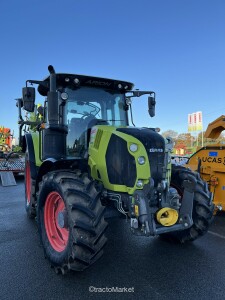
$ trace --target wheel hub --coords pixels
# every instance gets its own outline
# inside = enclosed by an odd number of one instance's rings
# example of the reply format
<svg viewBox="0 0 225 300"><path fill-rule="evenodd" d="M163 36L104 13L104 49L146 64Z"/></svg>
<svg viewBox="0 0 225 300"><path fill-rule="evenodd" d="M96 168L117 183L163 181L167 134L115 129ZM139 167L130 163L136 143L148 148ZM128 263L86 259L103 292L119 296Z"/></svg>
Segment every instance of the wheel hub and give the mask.
<svg viewBox="0 0 225 300"><path fill-rule="evenodd" d="M54 191L53 191L48 194L48 195L46 199L44 210L44 221L46 232L49 242L55 251L60 252L64 251L66 249L69 239L68 219L65 204L62 197L61 196L58 192Z"/></svg>
<svg viewBox="0 0 225 300"><path fill-rule="evenodd" d="M67 215L65 210L62 210L64 211L60 211L58 214L57 219L58 224L60 228L67 228L68 226L68 222Z"/></svg>

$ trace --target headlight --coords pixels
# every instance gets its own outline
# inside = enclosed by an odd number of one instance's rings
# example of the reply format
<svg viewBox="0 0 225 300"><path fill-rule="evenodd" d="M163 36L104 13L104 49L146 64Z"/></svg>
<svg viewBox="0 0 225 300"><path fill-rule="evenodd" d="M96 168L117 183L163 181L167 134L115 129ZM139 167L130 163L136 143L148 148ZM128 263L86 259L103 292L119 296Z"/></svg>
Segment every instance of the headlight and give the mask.
<svg viewBox="0 0 225 300"><path fill-rule="evenodd" d="M137 187L139 188L143 187L143 181L142 180L138 180L136 184Z"/></svg>
<svg viewBox="0 0 225 300"><path fill-rule="evenodd" d="M138 163L141 165L145 164L145 157L144 156L140 156L139 158L138 156Z"/></svg>
<svg viewBox="0 0 225 300"><path fill-rule="evenodd" d="M131 144L129 147L130 151L132 152L136 152L138 149L138 145L136 144Z"/></svg>

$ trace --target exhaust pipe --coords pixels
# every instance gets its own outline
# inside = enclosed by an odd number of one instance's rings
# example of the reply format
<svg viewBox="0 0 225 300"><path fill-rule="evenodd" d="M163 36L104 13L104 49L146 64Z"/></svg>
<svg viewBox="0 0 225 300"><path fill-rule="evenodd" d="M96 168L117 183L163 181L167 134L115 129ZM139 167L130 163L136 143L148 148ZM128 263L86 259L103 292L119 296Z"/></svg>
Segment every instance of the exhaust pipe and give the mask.
<svg viewBox="0 0 225 300"><path fill-rule="evenodd" d="M50 74L50 92L56 92L56 74L53 66L51 65L49 65L48 68L48 70Z"/></svg>
<svg viewBox="0 0 225 300"><path fill-rule="evenodd" d="M59 115L58 106L58 94L56 90L56 74L53 66L49 64L48 69L48 70L50 74L50 80L49 84L50 84L49 88L48 97L48 112L49 126L55 125L58 124L58 113Z"/></svg>

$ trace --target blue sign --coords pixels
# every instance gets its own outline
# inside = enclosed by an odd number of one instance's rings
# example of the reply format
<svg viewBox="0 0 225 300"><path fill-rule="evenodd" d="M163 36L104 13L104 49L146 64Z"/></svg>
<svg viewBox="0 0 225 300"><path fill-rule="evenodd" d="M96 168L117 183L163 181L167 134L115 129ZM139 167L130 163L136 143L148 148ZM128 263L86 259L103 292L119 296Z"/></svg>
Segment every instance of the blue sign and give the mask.
<svg viewBox="0 0 225 300"><path fill-rule="evenodd" d="M217 152L211 151L213 152L209 152L209 156L213 157L217 157L218 156L218 152Z"/></svg>

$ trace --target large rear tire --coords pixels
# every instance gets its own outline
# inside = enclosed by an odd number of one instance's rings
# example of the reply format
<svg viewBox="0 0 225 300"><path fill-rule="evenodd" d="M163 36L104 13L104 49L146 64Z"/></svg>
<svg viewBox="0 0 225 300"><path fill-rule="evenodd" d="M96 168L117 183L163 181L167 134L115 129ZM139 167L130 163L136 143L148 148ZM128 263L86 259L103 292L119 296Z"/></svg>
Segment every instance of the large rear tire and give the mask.
<svg viewBox="0 0 225 300"><path fill-rule="evenodd" d="M65 273L70 270L81 271L87 268L102 256L104 247L107 240L104 233L107 227L107 224L104 218L104 208L101 203L100 198L100 192L97 192L94 181L90 180L86 175L67 171L57 171L51 172L44 176L40 185L38 201L37 218L39 231L42 244L44 248L45 255L57 272Z"/></svg>
<svg viewBox="0 0 225 300"><path fill-rule="evenodd" d="M194 176L197 182L194 192L193 209L192 217L193 219L193 225L189 228L185 230L179 231L163 234L160 236L171 241L178 241L182 243L190 241L193 241L206 233L211 223L213 218L214 206L211 200L211 195L208 189L207 183L201 179L199 174L183 167L172 165L171 186L176 188L181 197L181 203L184 190L183 184L184 180Z"/></svg>

